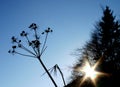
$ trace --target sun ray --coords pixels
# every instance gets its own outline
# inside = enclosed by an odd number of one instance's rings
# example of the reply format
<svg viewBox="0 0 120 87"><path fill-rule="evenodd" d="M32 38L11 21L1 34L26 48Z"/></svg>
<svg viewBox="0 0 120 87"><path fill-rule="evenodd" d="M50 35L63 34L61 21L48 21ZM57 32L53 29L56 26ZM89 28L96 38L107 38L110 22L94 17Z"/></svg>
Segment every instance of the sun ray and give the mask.
<svg viewBox="0 0 120 87"><path fill-rule="evenodd" d="M78 71L83 73L83 75L84 75L82 80L80 84L83 84L85 81L90 79L92 83L96 86L96 82L99 76L108 75L108 74L101 72L100 72L95 69L99 67L98 66L101 62L102 61L102 57L92 66L88 60L88 59L85 60L83 65L81 68L80 66L78 70L80 70Z"/></svg>

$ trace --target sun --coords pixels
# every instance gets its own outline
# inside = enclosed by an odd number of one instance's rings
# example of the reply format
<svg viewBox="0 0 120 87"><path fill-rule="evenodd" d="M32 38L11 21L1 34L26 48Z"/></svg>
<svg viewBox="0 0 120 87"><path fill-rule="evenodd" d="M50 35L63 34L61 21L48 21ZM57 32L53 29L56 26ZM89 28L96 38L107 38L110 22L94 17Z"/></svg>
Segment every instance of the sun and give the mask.
<svg viewBox="0 0 120 87"><path fill-rule="evenodd" d="M91 67L89 63L90 62L86 62L86 63L82 70L81 71L85 73L85 78L91 78L93 81L95 79L98 73L99 72L95 71L94 67Z"/></svg>
<svg viewBox="0 0 120 87"><path fill-rule="evenodd" d="M81 69L80 71L83 73L84 73L84 75L83 79L81 83L82 83L88 79L89 79L93 82L94 86L95 84L96 79L101 73L95 70L95 66L91 66L89 62L88 62L86 59L85 64Z"/></svg>
<svg viewBox="0 0 120 87"><path fill-rule="evenodd" d="M84 64L85 65L79 68L79 72L81 72L85 75L83 75L83 80L82 78L81 84L85 81L89 79L90 79L95 86L96 86L96 82L98 77L102 75L108 75L105 73L101 73L103 72L96 71L96 69L100 63L100 60L97 62L92 66L88 60L85 60Z"/></svg>

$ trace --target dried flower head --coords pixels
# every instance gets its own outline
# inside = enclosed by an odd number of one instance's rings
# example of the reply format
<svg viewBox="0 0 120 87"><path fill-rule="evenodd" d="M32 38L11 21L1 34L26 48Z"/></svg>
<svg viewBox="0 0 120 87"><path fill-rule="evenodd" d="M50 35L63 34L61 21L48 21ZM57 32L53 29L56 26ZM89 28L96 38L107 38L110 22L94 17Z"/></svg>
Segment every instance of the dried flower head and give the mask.
<svg viewBox="0 0 120 87"><path fill-rule="evenodd" d="M33 23L28 27L31 29L36 30L38 28L36 24L34 23Z"/></svg>

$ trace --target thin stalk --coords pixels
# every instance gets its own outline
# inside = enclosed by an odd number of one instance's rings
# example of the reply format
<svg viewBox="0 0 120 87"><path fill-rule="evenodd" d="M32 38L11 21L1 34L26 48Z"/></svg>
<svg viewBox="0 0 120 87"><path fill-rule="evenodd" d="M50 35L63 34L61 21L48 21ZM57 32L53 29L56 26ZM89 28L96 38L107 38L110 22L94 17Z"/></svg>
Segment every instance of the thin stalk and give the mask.
<svg viewBox="0 0 120 87"><path fill-rule="evenodd" d="M38 39L38 37L36 29L34 31L35 33L35 37L37 41Z"/></svg>
<svg viewBox="0 0 120 87"><path fill-rule="evenodd" d="M37 52L33 46L31 46L35 53L37 54ZM26 35L26 38L28 42L29 44L30 42L30 41L28 37Z"/></svg>
<svg viewBox="0 0 120 87"><path fill-rule="evenodd" d="M18 42L15 43L22 45L21 46L20 48L21 48L34 55L35 56L37 55L25 47L23 46L25 45L23 45Z"/></svg>
<svg viewBox="0 0 120 87"><path fill-rule="evenodd" d="M51 68L47 70L50 71L51 74L54 69L54 67ZM41 76L45 75L46 73L45 71Z"/></svg>
<svg viewBox="0 0 120 87"><path fill-rule="evenodd" d="M57 67L62 77L62 78L64 85L65 87L66 85L63 74L61 70L57 64Z"/></svg>
<svg viewBox="0 0 120 87"><path fill-rule="evenodd" d="M25 47L21 44L22 47L21 48L34 55L35 56L37 55L35 54L31 51Z"/></svg>
<svg viewBox="0 0 120 87"><path fill-rule="evenodd" d="M28 55L20 53L15 51L15 53L23 56L31 57L36 58L35 56Z"/></svg>
<svg viewBox="0 0 120 87"><path fill-rule="evenodd" d="M58 87L56 83L51 75L48 71L46 67L42 61L41 58L38 58L39 61L43 67L46 72L53 83L55 87Z"/></svg>
<svg viewBox="0 0 120 87"><path fill-rule="evenodd" d="M40 54L41 57L42 55L46 49L48 47L46 46Z"/></svg>
<svg viewBox="0 0 120 87"><path fill-rule="evenodd" d="M35 37L37 41L39 39L36 29L34 31L35 33ZM40 56L40 45L37 49L38 55L36 56Z"/></svg>
<svg viewBox="0 0 120 87"><path fill-rule="evenodd" d="M41 51L41 53L43 53L46 45L48 34L47 32L43 45Z"/></svg>

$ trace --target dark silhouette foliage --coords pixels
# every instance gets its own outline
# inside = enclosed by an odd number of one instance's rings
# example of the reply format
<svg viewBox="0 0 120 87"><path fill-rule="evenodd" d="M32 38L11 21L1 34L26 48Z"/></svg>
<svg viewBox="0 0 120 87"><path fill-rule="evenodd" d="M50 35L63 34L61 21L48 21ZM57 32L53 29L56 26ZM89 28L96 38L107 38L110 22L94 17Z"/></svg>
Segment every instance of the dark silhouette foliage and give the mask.
<svg viewBox="0 0 120 87"><path fill-rule="evenodd" d="M72 75L72 81L65 87L92 87L94 86L90 84L86 84L89 82L86 82L82 85L84 86L79 86L80 80L82 79L82 75L81 77L78 71L77 73L75 70L75 67L79 67L82 66L84 58L86 57L90 60L89 61L91 64L97 62L95 61L102 60L99 62L101 62L96 69L97 70L101 72L107 73L110 76L103 76L98 79L97 83L97 87L119 87L120 85L119 83L120 79L120 23L115 18L115 16L113 16L113 12L107 5L106 7L103 11L103 15L100 21L96 23L95 30L92 32L91 37L91 38L82 49L78 49L78 53L79 52L82 54L78 56L80 57L78 61L75 65L74 64ZM79 81L79 83L76 82Z"/></svg>

